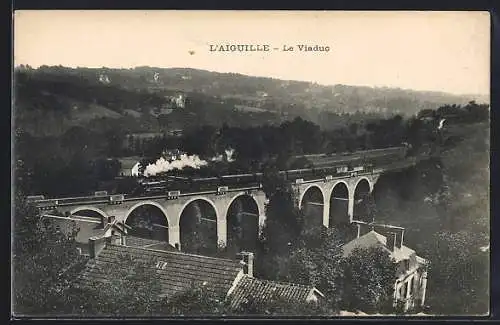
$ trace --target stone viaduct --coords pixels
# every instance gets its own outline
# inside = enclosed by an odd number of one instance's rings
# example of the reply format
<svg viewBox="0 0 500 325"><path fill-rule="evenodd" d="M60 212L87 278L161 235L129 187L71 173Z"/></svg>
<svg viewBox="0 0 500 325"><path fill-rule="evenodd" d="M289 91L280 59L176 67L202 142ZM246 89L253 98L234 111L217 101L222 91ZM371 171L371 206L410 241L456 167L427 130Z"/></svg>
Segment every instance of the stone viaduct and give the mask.
<svg viewBox="0 0 500 325"><path fill-rule="evenodd" d="M104 220L114 219L125 223L133 211L142 206L153 206L159 209L165 217L168 230L168 242L173 246L180 245L181 239L181 217L186 208L193 202L206 202L212 209L213 219L205 221L216 223L217 244L224 247L227 243L228 233L228 212L233 203L242 199L249 201L253 207L242 212L258 219L259 232L265 222L265 207L267 200L260 186L230 188L224 186L201 192L191 192L169 191L162 195L133 197L126 195L99 195L84 197L50 199L32 198L32 202L39 210L41 215L57 215L69 217L82 215L87 211L92 211L99 214ZM290 184L293 190L295 203L298 208L302 209L309 205L322 207L322 224L326 227L330 227L332 222L352 222L356 211L356 203L361 200L363 194L371 193L379 176L384 171L380 169L367 172L349 172L339 176L326 176L310 180L296 179ZM344 211L339 213L332 210L340 207Z"/></svg>
<svg viewBox="0 0 500 325"><path fill-rule="evenodd" d="M99 197L89 197L43 200L37 201L36 205L40 210L41 214L61 214L68 217L77 215L81 212L90 211L96 212L106 220L111 217L118 221L125 223L133 211L142 206L155 206L163 213L168 225L168 241L173 246L180 243L180 220L184 210L193 202L200 201L208 203L213 210L215 216L214 220L207 220L216 223L218 245L225 245L227 240L227 214L231 204L240 198L252 199L255 208L244 212L257 218L261 228L265 221L265 208L266 198L264 193L259 187L247 188L224 189L218 188L212 191L208 191L192 193L181 193L177 191L170 191L165 195L142 197L128 197L124 195L111 195Z"/></svg>
<svg viewBox="0 0 500 325"><path fill-rule="evenodd" d="M326 176L323 180L315 180L307 181L297 180L292 186L295 194L296 204L299 209L303 209L306 204L322 206L322 225L328 228L331 222L347 222L352 223L355 215L359 215L356 209L362 201L365 195L371 194L380 175L380 172L374 173L351 174L347 176L333 177Z"/></svg>

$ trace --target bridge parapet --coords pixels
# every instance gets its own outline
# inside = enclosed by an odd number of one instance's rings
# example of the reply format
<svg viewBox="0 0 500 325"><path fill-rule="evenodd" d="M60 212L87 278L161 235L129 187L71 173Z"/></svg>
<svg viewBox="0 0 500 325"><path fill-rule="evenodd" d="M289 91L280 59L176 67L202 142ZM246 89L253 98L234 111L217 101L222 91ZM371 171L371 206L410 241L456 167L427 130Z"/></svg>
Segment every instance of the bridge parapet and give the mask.
<svg viewBox="0 0 500 325"><path fill-rule="evenodd" d="M182 192L179 190L166 191L165 194L145 196L133 196L125 194L120 194L92 196L57 198L45 199L44 195L32 196L27 198L28 203L36 206L37 208L46 209L59 206L68 206L88 204L101 204L105 203L114 204L120 204L126 201L136 201L152 199L163 199L174 200L183 197L187 197L197 195L215 194L222 195L229 193L244 191L250 193L257 190L257 191L262 189L261 183L259 186L239 187L231 188L227 186L219 187L209 190L201 192Z"/></svg>

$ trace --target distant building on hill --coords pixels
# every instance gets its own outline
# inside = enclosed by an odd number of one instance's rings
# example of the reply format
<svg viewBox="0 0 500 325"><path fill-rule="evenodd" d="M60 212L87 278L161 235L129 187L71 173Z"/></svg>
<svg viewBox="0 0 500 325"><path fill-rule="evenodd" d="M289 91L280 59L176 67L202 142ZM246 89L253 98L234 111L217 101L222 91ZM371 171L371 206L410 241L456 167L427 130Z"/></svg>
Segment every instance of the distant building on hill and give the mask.
<svg viewBox="0 0 500 325"><path fill-rule="evenodd" d="M119 163L120 161L121 167L119 175L120 176L139 176L139 171L141 158L137 156L133 156L131 157L124 157L118 158Z"/></svg>

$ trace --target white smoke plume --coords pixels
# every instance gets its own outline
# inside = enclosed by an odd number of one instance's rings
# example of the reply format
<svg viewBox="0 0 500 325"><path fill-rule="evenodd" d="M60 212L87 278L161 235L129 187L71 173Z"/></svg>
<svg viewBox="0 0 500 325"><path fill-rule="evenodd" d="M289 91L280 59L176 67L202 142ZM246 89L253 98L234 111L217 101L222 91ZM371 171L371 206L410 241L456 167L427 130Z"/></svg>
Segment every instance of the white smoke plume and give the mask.
<svg viewBox="0 0 500 325"><path fill-rule="evenodd" d="M199 156L195 155L189 156L185 154L181 154L178 159L170 161L162 157L157 160L154 164L150 164L145 168L144 172L144 176L153 176L159 173L165 172L173 170L178 170L182 169L186 167L190 167L195 169L199 169L200 167L208 165L208 162L199 158Z"/></svg>
<svg viewBox="0 0 500 325"><path fill-rule="evenodd" d="M210 159L211 162L222 162L224 159L224 155L222 154L218 154L220 155L215 156Z"/></svg>

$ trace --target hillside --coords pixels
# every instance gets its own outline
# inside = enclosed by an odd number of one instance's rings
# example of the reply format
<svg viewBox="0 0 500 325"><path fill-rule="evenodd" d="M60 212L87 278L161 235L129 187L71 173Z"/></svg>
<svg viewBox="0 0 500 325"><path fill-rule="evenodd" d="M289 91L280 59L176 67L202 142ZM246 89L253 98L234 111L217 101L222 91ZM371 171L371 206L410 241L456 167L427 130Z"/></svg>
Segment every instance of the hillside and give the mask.
<svg viewBox="0 0 500 325"><path fill-rule="evenodd" d="M422 162L414 168L403 172L393 172L382 176L376 185L381 221L400 225L409 229L405 237L412 245L418 245L422 243L419 237L424 236L429 229L445 229L453 231L468 230L488 237L489 229L489 185L490 181L489 158L489 122L468 124L460 123L448 125L444 130L442 143L434 158L426 162ZM453 142L444 139L455 139Z"/></svg>
<svg viewBox="0 0 500 325"><path fill-rule="evenodd" d="M479 96L458 96L436 92L426 92L389 88L375 88L343 85L325 86L307 82L289 81L230 73L220 73L184 68L163 69L148 67L139 67L131 69L88 68L42 67L36 69L23 66L16 68L14 86L16 122L19 126L31 132L39 131L43 134L59 133L76 124L83 125L95 118L120 119L124 117L132 117L138 120L137 125L145 124L156 129L169 128L184 128L201 124L219 125L223 122L233 126L245 127L267 123L277 123L299 116L312 121L326 129L345 124L345 120L339 118L339 114L363 113L373 115L412 115L423 109L434 109L444 104L464 104L471 100L483 102L488 100Z"/></svg>

